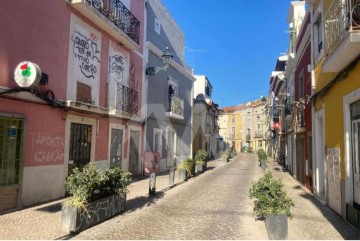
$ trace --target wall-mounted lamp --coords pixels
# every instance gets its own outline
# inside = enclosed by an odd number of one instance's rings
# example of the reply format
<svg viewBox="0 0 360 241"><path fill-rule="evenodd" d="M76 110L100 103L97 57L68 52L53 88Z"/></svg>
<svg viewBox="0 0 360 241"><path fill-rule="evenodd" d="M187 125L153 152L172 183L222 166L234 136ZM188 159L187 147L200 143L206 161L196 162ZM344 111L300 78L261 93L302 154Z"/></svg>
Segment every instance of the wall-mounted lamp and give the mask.
<svg viewBox="0 0 360 241"><path fill-rule="evenodd" d="M261 103L264 105L267 104L267 100L265 96L264 95L261 99Z"/></svg>
<svg viewBox="0 0 360 241"><path fill-rule="evenodd" d="M165 71L169 66L173 57L173 56L170 51L168 47L166 47L166 48L162 56L161 56L163 60L163 66L155 67L147 67L146 70L146 75L153 75L157 74L160 70L164 70Z"/></svg>

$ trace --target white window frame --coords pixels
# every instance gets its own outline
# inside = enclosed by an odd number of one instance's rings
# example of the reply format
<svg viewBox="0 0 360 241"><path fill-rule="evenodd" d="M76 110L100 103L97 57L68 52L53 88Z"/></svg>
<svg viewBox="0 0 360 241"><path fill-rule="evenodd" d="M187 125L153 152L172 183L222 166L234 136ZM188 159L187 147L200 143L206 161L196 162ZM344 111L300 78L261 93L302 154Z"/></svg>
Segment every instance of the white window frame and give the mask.
<svg viewBox="0 0 360 241"><path fill-rule="evenodd" d="M322 6L322 4L320 4L313 18L313 31L314 37L313 35L314 45L314 51L315 63L316 63L323 57L324 51L324 32L323 15L321 10ZM319 43L322 42L322 47L320 51L319 49ZM320 33L321 40L319 39L319 35Z"/></svg>
<svg viewBox="0 0 360 241"><path fill-rule="evenodd" d="M351 127L352 125L350 109L351 104L359 100L360 100L360 87L343 97L343 115L344 137L345 149L344 153L345 173L345 203L349 203L354 201L353 196L353 173L352 168L353 170L352 161L352 152L351 142L352 144Z"/></svg>

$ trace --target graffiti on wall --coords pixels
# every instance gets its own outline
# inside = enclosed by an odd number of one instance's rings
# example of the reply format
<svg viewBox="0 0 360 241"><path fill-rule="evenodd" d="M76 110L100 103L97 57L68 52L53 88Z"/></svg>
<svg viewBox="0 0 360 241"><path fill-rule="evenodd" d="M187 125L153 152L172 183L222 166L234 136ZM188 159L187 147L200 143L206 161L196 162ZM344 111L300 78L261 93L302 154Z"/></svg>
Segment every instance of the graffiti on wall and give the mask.
<svg viewBox="0 0 360 241"><path fill-rule="evenodd" d="M325 164L325 173L327 182L329 206L339 213L341 213L341 179L340 162L341 164L340 157L340 148L327 148L327 156Z"/></svg>
<svg viewBox="0 0 360 241"><path fill-rule="evenodd" d="M63 137L56 136L45 134L35 134L33 140L34 160L38 163L59 163L64 161L64 146L65 142Z"/></svg>
<svg viewBox="0 0 360 241"><path fill-rule="evenodd" d="M136 69L135 65L133 61L131 61L130 70L129 87L132 90L137 90L138 84L136 81L135 75Z"/></svg>
<svg viewBox="0 0 360 241"><path fill-rule="evenodd" d="M81 72L86 78L90 78L94 79L96 74L98 70L98 65L100 62L100 51L95 40L96 40L96 36L90 33L90 38L88 38L79 32L75 31L72 37L73 45L73 51L75 58L77 61Z"/></svg>
<svg viewBox="0 0 360 241"><path fill-rule="evenodd" d="M110 67L110 73L113 74L115 82L122 82L123 80L125 66L124 68L124 64L125 65L124 61L124 57L119 55L114 55L109 58Z"/></svg>
<svg viewBox="0 0 360 241"><path fill-rule="evenodd" d="M130 58L129 53L119 46L112 41L110 41L109 48L109 80L113 82L118 82L123 84L123 85L127 86L128 77L129 75L129 60Z"/></svg>

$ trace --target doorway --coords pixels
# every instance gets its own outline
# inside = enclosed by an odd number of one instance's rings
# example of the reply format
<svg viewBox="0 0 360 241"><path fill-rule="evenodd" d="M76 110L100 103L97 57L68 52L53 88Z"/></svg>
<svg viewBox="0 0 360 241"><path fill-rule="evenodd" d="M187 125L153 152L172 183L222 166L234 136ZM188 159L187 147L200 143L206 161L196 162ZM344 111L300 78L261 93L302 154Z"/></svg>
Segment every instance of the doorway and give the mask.
<svg viewBox="0 0 360 241"><path fill-rule="evenodd" d="M129 172L133 174L134 175L140 175L139 160L140 140L140 131L130 130L130 136L129 155Z"/></svg>
<svg viewBox="0 0 360 241"><path fill-rule="evenodd" d="M69 156L68 169L68 174L70 174L72 170L76 167L81 168L90 162L91 155L92 135L92 127L91 125L76 123L71 123L70 130Z"/></svg>
<svg viewBox="0 0 360 241"><path fill-rule="evenodd" d="M15 208L17 208L18 199L20 187L20 180L22 172L22 153L23 143L24 121L21 119L4 117L0 117L0 194L1 198L0 207L0 212L3 211Z"/></svg>
<svg viewBox="0 0 360 241"><path fill-rule="evenodd" d="M112 128L111 130L111 134L110 153L110 168L117 167L123 168L122 167L122 160L123 140L123 129L116 129Z"/></svg>
<svg viewBox="0 0 360 241"><path fill-rule="evenodd" d="M352 171L353 181L353 193L354 207L355 207L360 210L360 150L359 152L360 144L360 140L359 142L360 136L360 119L359 119L352 121L352 130L351 128L352 136L352 167L353 165Z"/></svg>

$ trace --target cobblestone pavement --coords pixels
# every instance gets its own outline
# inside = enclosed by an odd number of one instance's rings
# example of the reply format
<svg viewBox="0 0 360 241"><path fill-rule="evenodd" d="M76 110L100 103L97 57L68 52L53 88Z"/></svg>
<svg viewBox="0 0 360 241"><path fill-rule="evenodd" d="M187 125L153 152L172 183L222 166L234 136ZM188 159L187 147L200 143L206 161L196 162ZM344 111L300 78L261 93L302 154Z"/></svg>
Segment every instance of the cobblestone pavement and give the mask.
<svg viewBox="0 0 360 241"><path fill-rule="evenodd" d="M295 202L295 206L292 210L294 215L293 219L288 221L288 239L323 240L360 240L360 233L342 219L343 218L327 206L322 206L313 196L309 190L291 176L288 172L284 171L281 166L270 160L269 169L273 172L273 176L277 178L282 178L284 183L285 188L288 194Z"/></svg>
<svg viewBox="0 0 360 241"><path fill-rule="evenodd" d="M153 200L155 205L149 205L130 213L129 212L84 231L73 239L164 239L168 240L177 239L268 239L263 222L256 221L252 213L252 204L247 195L248 188L252 181L258 178L262 173L253 159L246 159L238 156L235 160L211 170L207 171L203 174L189 180L181 185L162 194Z"/></svg>
<svg viewBox="0 0 360 241"><path fill-rule="evenodd" d="M65 199L62 199L42 204L6 214L0 215L0 240L19 239L31 239L35 240L40 239L46 239L51 240L61 238L67 238L69 234L61 232L60 228L61 222L61 206ZM129 193L127 196L127 211L130 213L144 206L153 204L154 200L148 196L148 187L149 183L148 178L144 177L145 178L135 179L129 186ZM168 189L169 179L167 172L157 177L156 182L157 186L155 190L164 192ZM220 163L216 161L210 161L208 165L212 168L214 168ZM175 184L177 187L180 183L177 177L175 180ZM176 177L179 175L176 172Z"/></svg>
<svg viewBox="0 0 360 241"><path fill-rule="evenodd" d="M136 179L129 187L130 191L128 195L126 212L101 224L82 232L76 236L70 236L60 232L61 210L61 204L64 199L6 214L0 216L0 239L66 239L70 238L79 239L267 239L264 222L256 221L252 213L252 203L246 195L247 189L251 182L257 179L263 174L258 166L255 155L240 153L235 160L225 164L218 160L210 161L206 172L182 183L176 178L176 186L170 189L168 187L169 182L167 173L157 177L157 196L153 197L148 197L148 179ZM289 239L338 240L347 239L360 240L360 233L350 226L337 214L329 208L322 205L313 198L312 194L288 173L283 171L280 166L270 162L269 166L275 177L283 178L286 191L296 204L293 210L294 218L289 221Z"/></svg>

